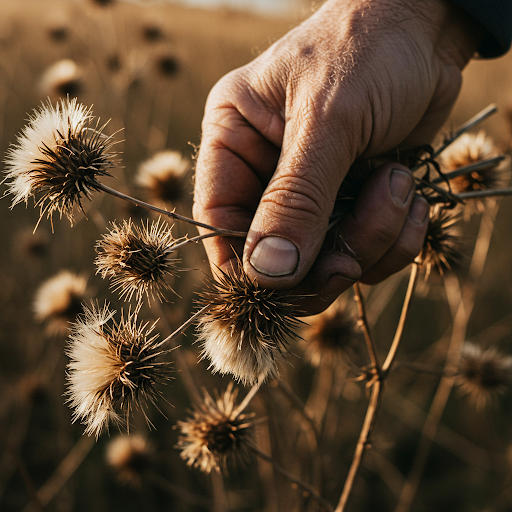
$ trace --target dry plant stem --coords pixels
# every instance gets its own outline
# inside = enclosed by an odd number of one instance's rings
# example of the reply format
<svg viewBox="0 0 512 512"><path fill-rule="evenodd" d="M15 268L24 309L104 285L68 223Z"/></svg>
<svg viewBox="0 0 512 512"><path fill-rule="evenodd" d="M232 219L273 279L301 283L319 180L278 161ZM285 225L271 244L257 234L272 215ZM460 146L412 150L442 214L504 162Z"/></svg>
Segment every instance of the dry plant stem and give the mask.
<svg viewBox="0 0 512 512"><path fill-rule="evenodd" d="M121 199L129 201L144 208L154 211L168 217L186 222L193 225L207 229L214 232L219 236L227 236L232 237L245 238L247 234L246 232L233 231L211 226L194 220L176 213L165 210L150 204L127 195L109 187L101 183L98 183L98 188L103 191Z"/></svg>
<svg viewBox="0 0 512 512"><path fill-rule="evenodd" d="M406 512L410 510L419 486L428 457L450 394L455 381L453 375L441 379L424 425L421 437L410 472L404 486L398 503L395 512ZM468 283L462 290L458 289L456 296L450 292L447 281L445 285L452 312L455 311L452 332L445 365L445 371L451 372L457 367L461 352L466 336L467 327L475 302L475 283ZM470 267L470 274L474 281L480 276L483 270L491 239L494 226L494 220L497 213L497 207L495 203L485 211L482 219Z"/></svg>
<svg viewBox="0 0 512 512"><path fill-rule="evenodd" d="M383 383L379 378L372 386L370 400L363 425L357 444L355 452L343 490L335 512L343 512L348 502L361 466L362 461L365 449L369 448L369 440L380 404Z"/></svg>
<svg viewBox="0 0 512 512"><path fill-rule="evenodd" d="M176 335L174 333L164 340L164 343L169 343L173 349L173 355L177 369L179 370L181 379L184 386L191 401L200 404L202 400L197 386L186 361L182 353L180 346L176 344L175 339ZM164 322L169 330L172 330L166 316L161 306L160 302L156 301L156 305L157 313ZM191 318L196 318L203 310L201 310ZM191 323L190 319L186 322L188 327ZM184 331L183 325L178 330Z"/></svg>
<svg viewBox="0 0 512 512"><path fill-rule="evenodd" d="M302 417L307 423L311 428L314 434L316 442L318 443L318 439L320 439L320 434L315 423L314 419L308 414L306 410L306 406L294 392L290 386L283 381L279 380L277 382L277 388L287 397L291 404L295 407Z"/></svg>
<svg viewBox="0 0 512 512"><path fill-rule="evenodd" d="M94 436L82 436L73 447L68 454L62 461L54 472L38 491L37 494L38 501L42 504L43 507L49 504L75 472L97 441ZM28 512L31 508L30 503L22 512Z"/></svg>
<svg viewBox="0 0 512 512"><path fill-rule="evenodd" d="M261 374L258 376L258 380L256 384L254 384L243 400L239 405L233 412L233 416L238 416L249 404L259 390L261 386L265 379L265 374Z"/></svg>
<svg viewBox="0 0 512 512"><path fill-rule="evenodd" d="M210 511L213 503L211 499L197 494L171 482L157 473L153 471L148 474L148 479L153 485L177 498L178 498L187 503L201 507L202 507Z"/></svg>
<svg viewBox="0 0 512 512"><path fill-rule="evenodd" d="M30 496L31 502L26 506L32 510L36 510L39 512L43 512L43 506L37 495L37 493L29 473L22 459L18 456L17 465L18 469L27 490Z"/></svg>
<svg viewBox="0 0 512 512"><path fill-rule="evenodd" d="M321 497L317 491L308 484L296 478L292 475L269 456L262 452L254 445L250 445L249 448L259 457L268 462L272 464L273 467L287 479L291 482L302 488L305 491L319 503L323 508L329 512L333 512L332 506Z"/></svg>
<svg viewBox="0 0 512 512"><path fill-rule="evenodd" d="M210 475L212 484L213 494L213 505L212 512L228 512L229 509L225 489L222 473L216 471L212 471Z"/></svg>
<svg viewBox="0 0 512 512"><path fill-rule="evenodd" d="M459 198L463 200L468 199L480 198L500 196L505 196L512 195L512 188L503 188L501 189L481 190L475 191L465 192L455 195Z"/></svg>
<svg viewBox="0 0 512 512"><path fill-rule="evenodd" d="M377 370L377 377L372 383L370 400L365 419L360 434L356 448L345 484L335 512L343 512L348 502L361 466L365 449L369 446L369 440L380 404L383 387L385 380L388 375L394 361L402 336L410 305L412 299L418 276L418 263L414 262L412 266L408 286L396 332L387 356L385 361L380 371ZM367 324L363 299L360 290L356 290L356 297L359 293L359 300L361 303L360 312L362 315L363 324ZM369 343L369 350L373 350L373 343Z"/></svg>
<svg viewBox="0 0 512 512"><path fill-rule="evenodd" d="M507 157L504 155L498 155L498 156L485 159L459 168L451 172L445 173L443 177L437 177L431 181L436 184L444 182L445 180L449 180L457 177L477 171L488 168L489 166L496 165L503 161Z"/></svg>
<svg viewBox="0 0 512 512"><path fill-rule="evenodd" d="M369 323L361 289L359 283L354 284L355 299L357 304L359 316L368 352L370 359L371 367L376 371L380 378L381 367L380 366L376 349L371 336Z"/></svg>
<svg viewBox="0 0 512 512"><path fill-rule="evenodd" d="M469 120L454 133L450 137L446 138L442 145L433 153L432 158L436 158L438 156L451 144L458 138L466 132L470 130L475 126L482 122L489 117L497 112L497 108L495 104L490 104L490 105L478 113L473 117Z"/></svg>
<svg viewBox="0 0 512 512"><path fill-rule="evenodd" d="M384 376L388 374L396 356L402 336L406 321L410 304L413 296L418 277L418 270L419 264L415 261L412 265L408 286L401 314L395 335L386 359L383 364L382 369Z"/></svg>

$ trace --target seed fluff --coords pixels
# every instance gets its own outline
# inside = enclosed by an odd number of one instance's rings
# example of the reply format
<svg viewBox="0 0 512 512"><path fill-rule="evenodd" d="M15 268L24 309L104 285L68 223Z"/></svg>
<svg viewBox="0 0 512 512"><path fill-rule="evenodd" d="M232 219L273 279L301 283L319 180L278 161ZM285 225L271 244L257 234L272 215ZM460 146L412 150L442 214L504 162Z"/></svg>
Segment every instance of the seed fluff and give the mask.
<svg viewBox="0 0 512 512"><path fill-rule="evenodd" d="M84 306L84 314L73 324L67 351L70 361L67 371L69 403L74 410L73 421L80 420L86 427L85 434L98 436L112 423L118 426L127 425L133 405L142 412L150 424L144 409L149 402L156 406L156 401L163 393L156 389L154 385L166 383L170 379L171 363L159 359L168 352L157 340L158 336L152 334L156 324L137 323L137 311L125 315L121 312L120 322L113 320L115 311L110 311L106 303L102 308L92 303L91 307Z"/></svg>
<svg viewBox="0 0 512 512"><path fill-rule="evenodd" d="M54 106L49 101L34 112L18 137L17 142L9 148L5 162L5 180L9 187L7 193L13 194L12 207L21 202L27 203L30 196L39 196L35 204L41 208L40 219L45 215L51 219L55 212L66 216L72 225L74 220L73 210L76 205L83 212L82 198L91 199L93 190L98 190L99 183L97 178L110 175L108 171L112 167L115 154L110 151L115 142L112 136L108 137L103 134L104 125L100 127L98 122L91 127L94 119L90 109L79 103L75 99L62 100Z"/></svg>
<svg viewBox="0 0 512 512"><path fill-rule="evenodd" d="M181 432L177 446L181 451L181 458L185 460L187 464L209 474L212 470L226 469L228 465L236 465L248 459L249 446L253 440L254 432L252 420L253 414L245 414L234 406L238 391L233 389L233 383L231 382L222 396L217 396L215 400L205 391L204 401L192 411L192 416L185 421L179 421L176 426Z"/></svg>
<svg viewBox="0 0 512 512"><path fill-rule="evenodd" d="M111 230L96 244L96 251L98 255L95 261L97 267L97 271L104 279L108 277L112 279L112 287L119 292L122 299L131 300L134 294L139 301L145 293L148 298L164 299L163 290L172 290L171 286L165 279L170 276L176 276L179 270L180 259L170 257L174 251L174 247L178 241L172 237L171 230L167 223L156 220L149 225L149 220L140 226L134 226L131 220L124 220L120 227L113 221Z"/></svg>
<svg viewBox="0 0 512 512"><path fill-rule="evenodd" d="M302 322L295 318L296 312L290 301L292 297L283 292L259 287L256 281L251 281L241 267L238 274L220 271L215 281L210 281L206 288L200 295L200 304L210 306L198 320L198 340L202 345L202 358L210 359L210 368L213 372L230 373L240 382L246 385L256 383L261 373L266 377L277 376L277 369L275 358L277 354L284 355L289 340L297 337L296 331Z"/></svg>

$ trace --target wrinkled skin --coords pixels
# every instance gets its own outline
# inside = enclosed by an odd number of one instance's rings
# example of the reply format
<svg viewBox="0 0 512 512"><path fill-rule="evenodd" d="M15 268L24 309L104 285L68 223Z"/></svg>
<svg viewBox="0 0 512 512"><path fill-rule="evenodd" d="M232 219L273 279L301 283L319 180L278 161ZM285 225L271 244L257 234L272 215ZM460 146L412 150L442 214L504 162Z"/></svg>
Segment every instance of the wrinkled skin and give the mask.
<svg viewBox="0 0 512 512"><path fill-rule="evenodd" d="M483 32L475 21L445 0L410 2L403 0L328 0L314 15L283 37L255 60L223 77L210 92L204 115L202 141L197 163L194 208L195 219L220 227L249 232L245 244L241 239L217 237L204 241L211 265L223 268L236 267L234 251L242 259L246 273L264 286L312 295L300 305L305 314L319 313L356 281L376 283L409 264L420 251L428 222L428 206L423 198L415 195L409 170L397 164L384 164L368 179L351 213L340 223L339 230L348 251L335 251L322 246L338 189L354 160L381 156L397 148L409 148L430 142L447 118L461 86L461 71L476 49ZM268 253L263 249L253 252L259 241L269 236L278 238L280 252Z"/></svg>

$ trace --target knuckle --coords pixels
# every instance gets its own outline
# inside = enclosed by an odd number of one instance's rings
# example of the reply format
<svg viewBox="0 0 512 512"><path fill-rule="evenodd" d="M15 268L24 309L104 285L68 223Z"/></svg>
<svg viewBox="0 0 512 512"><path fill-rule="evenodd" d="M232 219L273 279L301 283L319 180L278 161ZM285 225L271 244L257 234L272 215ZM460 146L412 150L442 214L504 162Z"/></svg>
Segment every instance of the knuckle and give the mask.
<svg viewBox="0 0 512 512"><path fill-rule="evenodd" d="M270 184L261 202L266 203L267 207L273 208L278 215L286 217L290 221L294 223L298 222L310 224L311 226L318 225L319 219L327 218L328 204L328 199L315 182L308 174L296 175L291 178L288 176L279 176Z"/></svg>

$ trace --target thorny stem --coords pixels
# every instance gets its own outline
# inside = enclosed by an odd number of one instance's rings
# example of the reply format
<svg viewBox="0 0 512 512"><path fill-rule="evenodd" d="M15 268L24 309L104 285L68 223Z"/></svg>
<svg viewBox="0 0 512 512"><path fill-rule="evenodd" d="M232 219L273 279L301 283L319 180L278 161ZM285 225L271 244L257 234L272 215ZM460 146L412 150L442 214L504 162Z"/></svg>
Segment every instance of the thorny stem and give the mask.
<svg viewBox="0 0 512 512"><path fill-rule="evenodd" d="M477 171L488 168L498 164L508 157L504 155L498 155L498 156L489 158L460 167L453 171L445 173L443 177L437 177L431 181L435 184L444 182L444 180L448 180Z"/></svg>
<svg viewBox="0 0 512 512"><path fill-rule="evenodd" d="M478 113L472 118L463 125L454 133L450 137L446 138L439 148L432 154L432 158L436 158L438 156L451 144L463 134L471 129L478 124L482 122L489 117L497 112L497 108L495 104L491 104Z"/></svg>
<svg viewBox="0 0 512 512"><path fill-rule="evenodd" d="M449 375L441 379L422 430L421 437L410 471L401 493L395 512L409 512L417 492L429 454L440 424L442 416L455 381L454 375ZM457 287L457 297L450 300L453 319L452 333L446 359L445 368L448 372L457 367L465 338L468 324L475 302L475 286L473 282L468 284L461 290ZM494 220L497 213L497 207L495 203L492 208L482 217L481 223L470 267L470 274L474 281L481 275L487 255L494 227ZM445 283L448 299L452 295L446 282Z"/></svg>
<svg viewBox="0 0 512 512"><path fill-rule="evenodd" d="M161 346L165 345L179 335L189 327L195 320L209 309L211 305L207 304L202 308L195 313L179 327L172 333L166 338L162 341L160 343Z"/></svg>
<svg viewBox="0 0 512 512"><path fill-rule="evenodd" d="M156 212L168 217L186 222L193 225L207 229L214 232L219 236L225 236L241 238L245 238L248 234L245 232L235 231L216 227L203 223L194 220L171 211L165 210L145 202L132 197L109 187L108 186L98 182L97 187L105 192L121 199L129 201L139 206Z"/></svg>
<svg viewBox="0 0 512 512"><path fill-rule="evenodd" d="M261 386L265 379L265 374L261 373L258 377L258 381L253 385L251 389L247 394L244 399L234 411L233 414L236 418L249 404L259 390Z"/></svg>
<svg viewBox="0 0 512 512"><path fill-rule="evenodd" d="M261 451L254 445L249 445L250 450L254 452L258 456L264 460L272 464L275 469L291 482L302 488L302 489L308 493L321 505L329 512L333 512L332 506L322 498L318 492L308 484L290 474L287 470L280 466L276 461L266 454Z"/></svg>
<svg viewBox="0 0 512 512"><path fill-rule="evenodd" d="M355 297L362 329L365 339L368 352L370 359L371 366L381 378L381 370L376 349L370 332L370 328L362 293L359 283L354 284Z"/></svg>
<svg viewBox="0 0 512 512"><path fill-rule="evenodd" d="M215 231L206 234L198 235L192 238L188 238L177 244L172 247L172 250L175 251L191 243L196 243L204 239L216 236L222 236L220 232Z"/></svg>
<svg viewBox="0 0 512 512"><path fill-rule="evenodd" d="M379 408L383 385L383 381L379 379L373 383L370 400L363 425L359 437L347 478L346 478L343 490L335 512L343 512L346 506L361 466L364 450L370 446L369 439L376 417Z"/></svg>
<svg viewBox="0 0 512 512"><path fill-rule="evenodd" d="M176 365L181 375L182 382L191 400L199 404L202 400L196 384L181 350L180 346L175 343L176 331L175 331L161 343L170 343L174 351L174 357ZM190 323L206 308L203 308L194 315L181 326L178 331L186 329ZM162 310L160 302L156 302L159 316L163 318L170 331L170 326L166 316Z"/></svg>
<svg viewBox="0 0 512 512"><path fill-rule="evenodd" d="M415 262L412 266L408 286L396 332L387 356L381 370L377 370L376 378L371 383L371 395L364 422L361 430L347 478L346 478L343 490L335 512L344 512L352 491L362 463L365 448L369 447L369 440L380 404L384 383L388 375L395 358L402 336L411 301L417 280L419 264ZM356 297L359 293L360 310L363 314L362 321L366 318L363 300L360 290L356 290ZM374 351L373 344L369 343L369 352Z"/></svg>
<svg viewBox="0 0 512 512"><path fill-rule="evenodd" d="M392 344L385 361L382 367L382 371L384 375L388 374L393 363L400 343L408 313L409 308L417 281L419 264L415 261L412 265L406 297L405 297L400 318Z"/></svg>
<svg viewBox="0 0 512 512"><path fill-rule="evenodd" d="M512 195L512 188L503 188L501 189L479 190L475 191L465 192L461 193L456 196L462 199L469 199L489 197L498 196L505 196Z"/></svg>

